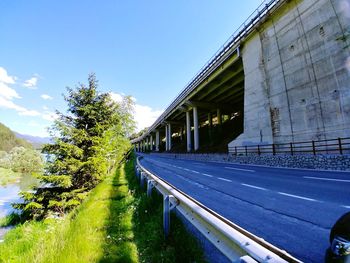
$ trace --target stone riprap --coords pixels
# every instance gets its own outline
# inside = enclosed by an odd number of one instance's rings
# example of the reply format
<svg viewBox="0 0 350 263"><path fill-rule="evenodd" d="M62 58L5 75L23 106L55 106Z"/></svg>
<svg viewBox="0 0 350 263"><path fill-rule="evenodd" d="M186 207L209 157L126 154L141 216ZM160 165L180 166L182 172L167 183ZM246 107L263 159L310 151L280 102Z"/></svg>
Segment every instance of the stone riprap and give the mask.
<svg viewBox="0 0 350 263"><path fill-rule="evenodd" d="M223 162L243 164L263 165L267 166L276 167L301 168L306 169L335 170L350 171L350 155L292 155L260 155L236 156L229 154L197 154L167 153L151 153L152 155L156 155L162 157L167 157L172 158L196 160L201 161L206 161Z"/></svg>

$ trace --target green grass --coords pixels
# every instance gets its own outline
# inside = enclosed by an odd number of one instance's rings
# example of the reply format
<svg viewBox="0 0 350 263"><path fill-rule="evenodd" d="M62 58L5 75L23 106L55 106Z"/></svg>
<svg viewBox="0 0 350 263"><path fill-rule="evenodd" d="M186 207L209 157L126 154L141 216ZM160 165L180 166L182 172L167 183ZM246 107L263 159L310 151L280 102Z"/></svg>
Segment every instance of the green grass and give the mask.
<svg viewBox="0 0 350 263"><path fill-rule="evenodd" d="M4 186L5 185L11 183L13 183L19 180L22 174L14 172L10 169L5 169L7 168L0 167L0 185Z"/></svg>
<svg viewBox="0 0 350 263"><path fill-rule="evenodd" d="M206 262L204 258L203 251L195 238L187 232L182 222L172 212L171 217L170 235L166 240L163 233L162 212L162 196L156 193L154 189L150 198L146 196L145 190L140 189L139 185L133 171L133 165L130 163L126 168L126 173L128 176L129 186L136 199L136 208L133 220L135 227L135 241L138 247L141 262Z"/></svg>
<svg viewBox="0 0 350 263"><path fill-rule="evenodd" d="M133 170L133 161L129 161L126 165L122 165L114 175L110 175L91 192L89 196L80 207L62 219L49 219L39 222L31 221L17 226L6 235L4 242L0 244L0 262L124 262L204 262L202 253L194 238L188 234L182 224L176 217L172 216L171 220L171 232L169 238L165 240L162 230L162 198L153 192L152 198L147 198L144 192L139 189Z"/></svg>

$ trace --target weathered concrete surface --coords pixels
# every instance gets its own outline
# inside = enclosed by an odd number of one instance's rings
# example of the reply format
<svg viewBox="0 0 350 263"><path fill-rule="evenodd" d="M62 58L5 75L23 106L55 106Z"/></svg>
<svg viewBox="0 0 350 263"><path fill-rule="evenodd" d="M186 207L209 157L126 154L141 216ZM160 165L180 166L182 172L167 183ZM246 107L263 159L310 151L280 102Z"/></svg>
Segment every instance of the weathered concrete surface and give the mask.
<svg viewBox="0 0 350 263"><path fill-rule="evenodd" d="M245 76L244 109L244 133L229 144L230 147L242 145L264 143L273 143L350 137L350 2L346 0L295 0L288 1L277 10L272 13L243 43L242 56Z"/></svg>

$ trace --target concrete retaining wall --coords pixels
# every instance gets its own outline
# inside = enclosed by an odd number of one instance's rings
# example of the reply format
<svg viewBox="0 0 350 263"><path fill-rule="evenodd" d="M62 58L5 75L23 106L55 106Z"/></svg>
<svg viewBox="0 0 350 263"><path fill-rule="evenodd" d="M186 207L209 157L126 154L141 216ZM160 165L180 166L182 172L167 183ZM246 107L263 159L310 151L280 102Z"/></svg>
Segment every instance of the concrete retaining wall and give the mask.
<svg viewBox="0 0 350 263"><path fill-rule="evenodd" d="M245 76L244 99L244 133L229 144L230 147L244 145L264 143L277 143L329 139L341 137L350 137L350 9L349 2L344 0L287 0L279 9L274 12L245 40L241 51Z"/></svg>

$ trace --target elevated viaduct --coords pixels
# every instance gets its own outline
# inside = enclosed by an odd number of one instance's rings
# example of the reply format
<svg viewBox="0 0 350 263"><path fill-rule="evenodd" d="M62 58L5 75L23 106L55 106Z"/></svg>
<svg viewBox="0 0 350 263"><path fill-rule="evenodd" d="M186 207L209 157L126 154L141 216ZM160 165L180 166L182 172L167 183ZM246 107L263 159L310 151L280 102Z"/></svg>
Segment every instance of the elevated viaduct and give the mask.
<svg viewBox="0 0 350 263"><path fill-rule="evenodd" d="M210 148L221 152L229 147L256 144L266 144L350 137L350 2L346 0L270 0L264 2L245 22L179 94L163 113L142 136L131 141L139 151L205 151Z"/></svg>

